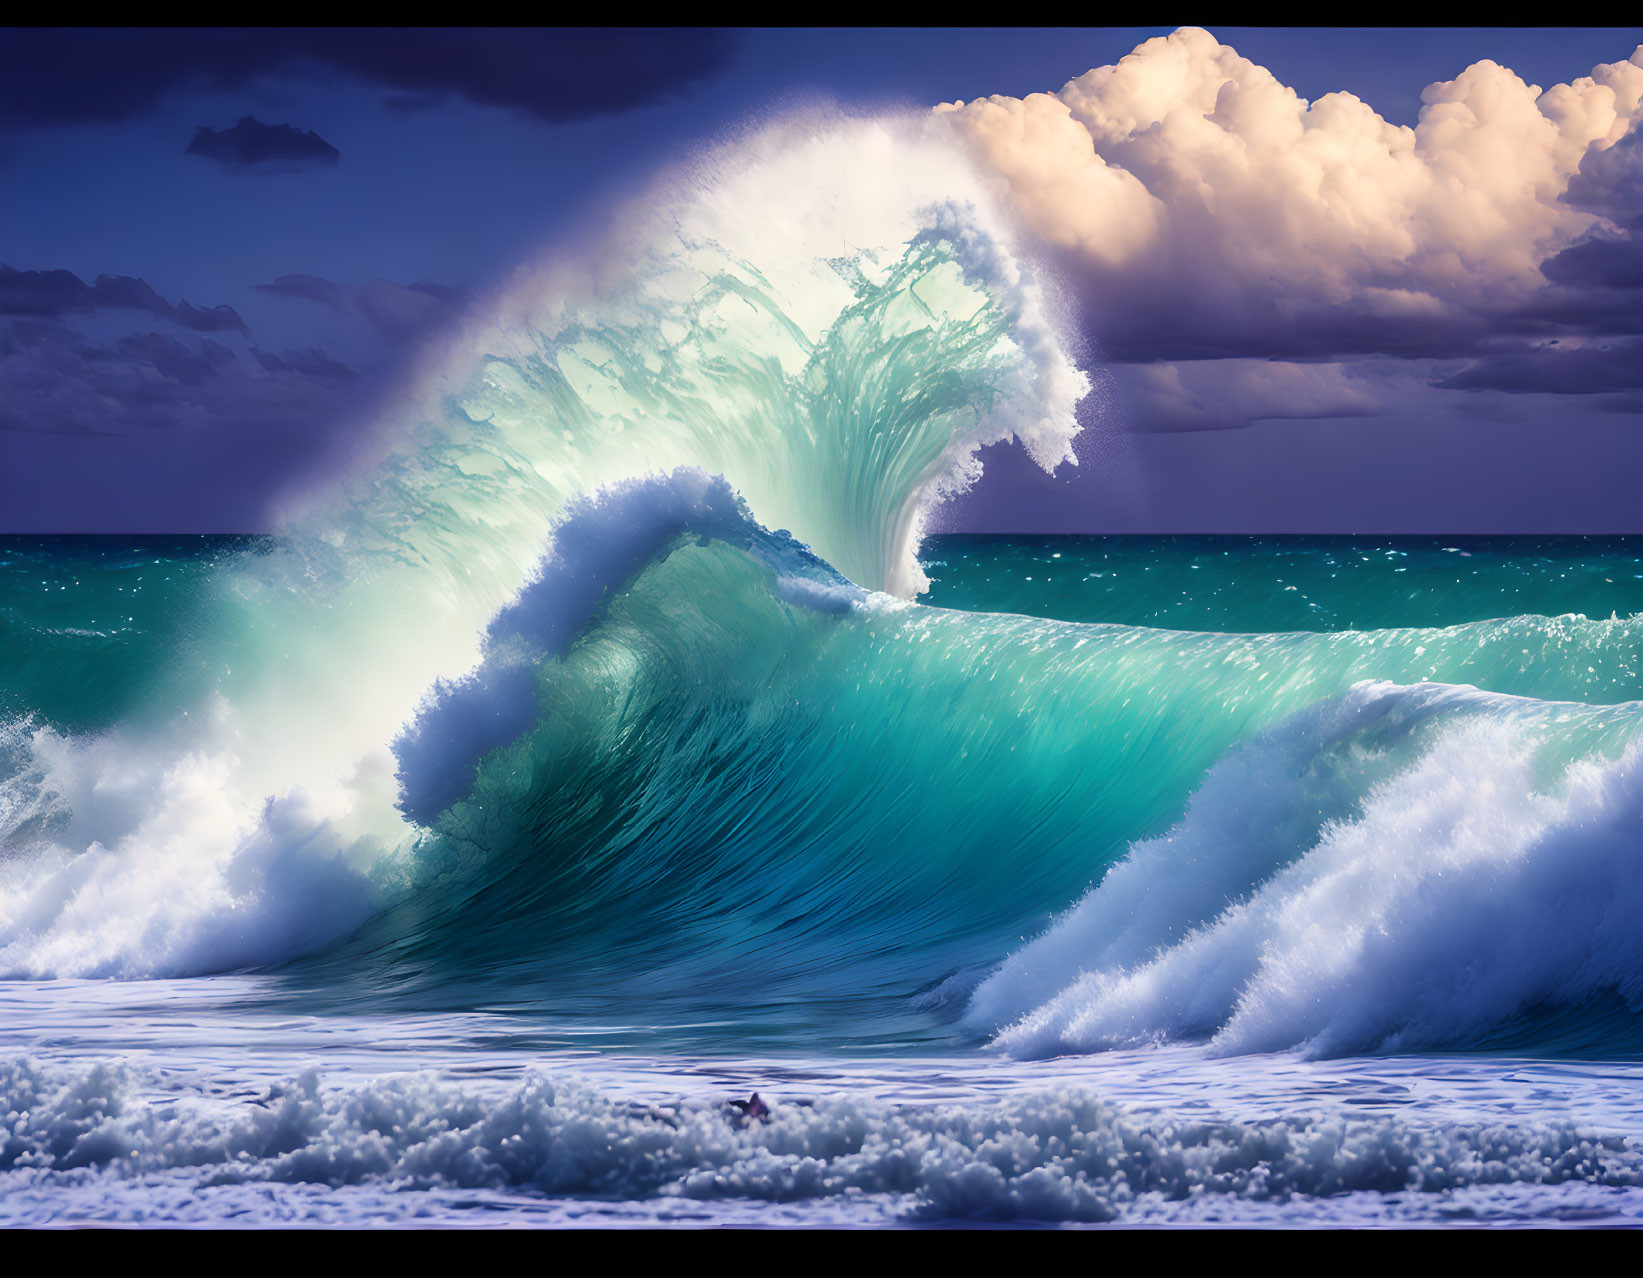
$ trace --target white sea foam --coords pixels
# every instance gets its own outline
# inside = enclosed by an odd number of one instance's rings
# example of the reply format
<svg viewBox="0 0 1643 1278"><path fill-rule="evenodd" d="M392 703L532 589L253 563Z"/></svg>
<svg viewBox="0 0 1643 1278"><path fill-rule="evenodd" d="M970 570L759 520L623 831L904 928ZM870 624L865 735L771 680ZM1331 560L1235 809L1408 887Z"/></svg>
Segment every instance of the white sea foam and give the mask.
<svg viewBox="0 0 1643 1278"><path fill-rule="evenodd" d="M386 771L353 777L336 793L316 799L300 791L276 798L247 793L235 771L236 757L217 734L203 735L172 753L152 739L135 741L118 733L78 741L46 728L13 723L6 731L26 741L28 765L0 782L0 843L9 854L0 864L0 975L140 977L162 972L224 971L271 962L322 947L347 935L367 917L377 900L366 868L380 853L380 843L348 830L353 801L392 785Z"/></svg>
<svg viewBox="0 0 1643 1278"><path fill-rule="evenodd" d="M117 1063L69 1066L13 1058L0 1065L0 1179L6 1216L16 1222L43 1208L56 1215L64 1196L98 1183L139 1208L149 1196L164 1204L179 1170L203 1193L238 1186L308 1186L434 1194L448 1189L663 1202L874 1203L887 1214L937 1220L1109 1221L1155 1210L1157 1203L1205 1196L1268 1203L1360 1192L1444 1195L1475 1187L1579 1185L1625 1188L1643 1185L1643 1163L1625 1138L1566 1122L1426 1124L1397 1117L1354 1118L1320 1111L1251 1122L1180 1118L1113 1107L1078 1089L1050 1088L979 1104L895 1104L851 1093L776 1105L769 1123L738 1123L727 1106L701 1101L652 1103L614 1098L571 1078L532 1072L506 1088L453 1083L427 1074L333 1081L312 1070L252 1094L184 1089L139 1067Z"/></svg>
<svg viewBox="0 0 1643 1278"><path fill-rule="evenodd" d="M1513 1017L1607 996L1643 1002L1643 740L1567 759L1569 726L1583 711L1462 689L1369 684L1272 728L1213 767L1180 822L1165 835L1142 842L1048 932L1008 959L974 994L967 1016L1008 1052L1034 1056L1178 1039L1207 1040L1222 1054L1300 1047L1315 1056L1467 1045ZM1584 712L1596 723L1635 725L1638 706Z"/></svg>

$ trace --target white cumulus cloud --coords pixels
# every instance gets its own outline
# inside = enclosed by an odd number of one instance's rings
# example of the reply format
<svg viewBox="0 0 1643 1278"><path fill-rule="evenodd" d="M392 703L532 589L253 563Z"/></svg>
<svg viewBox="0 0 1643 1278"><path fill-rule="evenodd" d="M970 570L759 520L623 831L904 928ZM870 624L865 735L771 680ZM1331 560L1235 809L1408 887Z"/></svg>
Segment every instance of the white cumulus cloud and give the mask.
<svg viewBox="0 0 1643 1278"><path fill-rule="evenodd" d="M1391 124L1351 93L1332 93L1310 102L1201 28L1147 41L1115 65L1090 70L1056 92L943 104L936 119L958 132L1002 184L1026 225L1092 277L1087 293L1118 359L1385 350L1478 340L1475 321L1515 313L1549 287L1542 262L1588 237L1617 234L1635 178L1628 148L1608 154L1643 119L1643 47L1578 79L1543 90L1492 61L1481 61L1423 92L1424 107L1414 128Z"/></svg>

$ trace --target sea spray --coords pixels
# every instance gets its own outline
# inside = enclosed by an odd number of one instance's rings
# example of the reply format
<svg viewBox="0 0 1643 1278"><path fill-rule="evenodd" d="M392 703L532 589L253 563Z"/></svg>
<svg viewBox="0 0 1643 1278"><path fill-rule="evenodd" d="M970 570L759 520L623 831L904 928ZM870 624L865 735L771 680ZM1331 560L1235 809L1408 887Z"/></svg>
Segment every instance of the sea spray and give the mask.
<svg viewBox="0 0 1643 1278"><path fill-rule="evenodd" d="M917 123L794 121L669 177L623 218L617 241L569 274L553 265L521 279L492 306L381 434L390 446L370 465L304 502L280 537L254 555L230 556L201 588L200 620L136 706L95 737L63 732L22 706L8 731L27 741L6 781L8 867L0 899L0 968L17 973L139 976L256 964L328 945L419 877L424 824L461 793L464 761L434 807L406 799L390 749L430 691L468 676L480 661L485 627L533 577L570 505L637 476L689 466L724 478L767 526L788 528L862 586L910 595L924 584L914 553L927 506L974 477L977 446L1015 434L1047 466L1069 458L1074 405L1088 383L1070 364L969 163ZM309 919L284 866L354 884L321 894L340 906Z"/></svg>

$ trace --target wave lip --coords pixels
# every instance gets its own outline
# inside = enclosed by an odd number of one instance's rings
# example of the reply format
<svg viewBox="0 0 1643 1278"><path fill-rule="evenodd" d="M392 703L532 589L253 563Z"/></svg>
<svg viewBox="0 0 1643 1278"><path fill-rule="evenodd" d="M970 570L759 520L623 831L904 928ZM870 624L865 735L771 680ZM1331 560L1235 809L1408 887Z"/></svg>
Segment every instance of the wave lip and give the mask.
<svg viewBox="0 0 1643 1278"><path fill-rule="evenodd" d="M471 789L482 756L531 730L540 717L535 688L539 665L548 658L561 658L607 600L639 572L666 557L667 547L687 536L728 543L779 569L778 592L789 602L828 612L840 611L863 593L784 534L772 535L759 526L725 479L691 468L665 476L636 479L572 503L553 531L550 550L532 579L487 626L480 665L462 679L437 681L416 717L394 742L403 812L426 826Z"/></svg>

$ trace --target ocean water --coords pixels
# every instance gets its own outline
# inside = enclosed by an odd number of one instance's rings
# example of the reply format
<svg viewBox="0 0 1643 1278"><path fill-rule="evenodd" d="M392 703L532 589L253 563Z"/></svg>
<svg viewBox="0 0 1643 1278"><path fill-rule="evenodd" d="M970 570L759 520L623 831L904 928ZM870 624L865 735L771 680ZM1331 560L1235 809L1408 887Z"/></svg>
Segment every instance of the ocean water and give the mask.
<svg viewBox="0 0 1643 1278"><path fill-rule="evenodd" d="M595 1225L1636 1224L1643 1210L1643 539L1029 538L928 532L945 500L977 479L976 448L1013 436L1046 468L1068 461L1088 380L1062 340L1054 306L964 162L908 124L793 123L672 174L618 223L609 246L531 265L425 367L341 475L295 500L266 538L0 538L0 1219L8 1223ZM727 1103L758 1092L770 1115L751 1120Z"/></svg>

